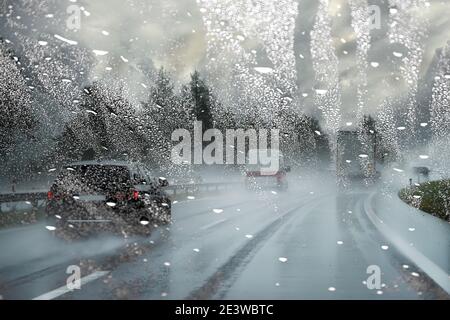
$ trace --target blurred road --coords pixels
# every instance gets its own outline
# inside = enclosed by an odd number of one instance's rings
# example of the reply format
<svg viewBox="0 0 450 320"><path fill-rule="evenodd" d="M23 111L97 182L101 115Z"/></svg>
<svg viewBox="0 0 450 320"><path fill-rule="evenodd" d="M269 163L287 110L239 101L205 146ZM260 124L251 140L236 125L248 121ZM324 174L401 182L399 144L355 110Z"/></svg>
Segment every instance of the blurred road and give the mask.
<svg viewBox="0 0 450 320"><path fill-rule="evenodd" d="M182 200L174 205L172 226L156 226L151 237L126 239L110 236L106 236L69 243L56 239L42 224L0 231L0 294L3 299L251 299L429 299L448 297L430 278L399 252L374 227L364 211L363 202L372 191L367 190L338 193L331 184L313 187L293 188L286 192L265 191L258 194L239 190L234 192L200 199ZM66 287L66 268L71 265L81 266L82 285L80 290L69 291ZM368 266L380 267L382 288L370 290L366 284Z"/></svg>

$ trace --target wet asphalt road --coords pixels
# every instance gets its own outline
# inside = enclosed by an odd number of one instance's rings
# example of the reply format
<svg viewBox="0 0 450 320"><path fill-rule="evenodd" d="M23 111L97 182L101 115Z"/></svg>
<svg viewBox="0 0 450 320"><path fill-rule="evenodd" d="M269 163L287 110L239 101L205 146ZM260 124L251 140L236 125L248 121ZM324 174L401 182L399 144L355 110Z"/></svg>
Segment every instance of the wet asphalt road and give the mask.
<svg viewBox="0 0 450 320"><path fill-rule="evenodd" d="M389 243L372 224L364 211L363 202L373 190L365 190L340 193L325 184L317 188L304 187L281 193L266 191L257 194L239 190L234 192L190 200L181 200L173 207L173 225L155 227L150 237L121 238L109 235L67 243L56 238L41 224L0 231L0 294L3 299L245 299L426 299L443 298L442 290ZM82 289L72 291L66 290L67 268L72 265L81 267ZM366 284L368 267L374 265L380 267L382 288L370 290Z"/></svg>

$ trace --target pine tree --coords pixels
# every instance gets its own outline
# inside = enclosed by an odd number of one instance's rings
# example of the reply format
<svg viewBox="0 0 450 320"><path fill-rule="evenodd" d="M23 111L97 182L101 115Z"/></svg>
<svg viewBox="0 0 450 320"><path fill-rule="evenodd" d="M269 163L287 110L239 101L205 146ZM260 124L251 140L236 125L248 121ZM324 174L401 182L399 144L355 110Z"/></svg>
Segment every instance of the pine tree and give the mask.
<svg viewBox="0 0 450 320"><path fill-rule="evenodd" d="M212 114L211 109L211 96L210 91L204 81L200 78L200 74L196 71L191 75L191 82L190 84L192 96L194 103L193 115L197 121L202 121L203 125L203 130L206 131L214 126Z"/></svg>
<svg viewBox="0 0 450 320"><path fill-rule="evenodd" d="M67 123L64 127L62 134L57 138L56 149L56 155L60 161L65 161L63 162L79 160L83 152L82 148L82 144L78 135L70 124L71 123Z"/></svg>
<svg viewBox="0 0 450 320"><path fill-rule="evenodd" d="M87 124L93 134L95 140L96 146L95 150L100 154L105 155L105 151L111 149L112 145L108 133L106 119L108 115L104 104L105 100L102 94L99 84L95 83L93 85L85 88L86 95L83 103L82 107L87 115Z"/></svg>
<svg viewBox="0 0 450 320"><path fill-rule="evenodd" d="M378 133L377 122L371 115L364 115L362 122L362 133L367 136L372 136L374 144L375 152L375 157L376 161L378 161L382 163L390 159L395 157L395 155L391 153L393 149L389 142L382 138L382 135Z"/></svg>
<svg viewBox="0 0 450 320"><path fill-rule="evenodd" d="M2 70L0 77L0 105L2 106L0 112L0 121L1 125L0 134L0 150L13 143L15 138L23 134L31 137L32 131L36 124L31 110L32 100L30 93L22 76L14 61L2 47L0 42L0 70Z"/></svg>
<svg viewBox="0 0 450 320"><path fill-rule="evenodd" d="M189 129L191 125L190 120L189 109L193 103L187 92L183 92L183 87L180 95L175 90L174 85L169 73L162 68L158 72L157 78L154 85L151 89L149 100L142 104L143 113L142 118L146 133L149 138L149 142L146 148L149 160L153 165L164 166L170 164L170 154L172 146L171 136L174 130L181 128Z"/></svg>

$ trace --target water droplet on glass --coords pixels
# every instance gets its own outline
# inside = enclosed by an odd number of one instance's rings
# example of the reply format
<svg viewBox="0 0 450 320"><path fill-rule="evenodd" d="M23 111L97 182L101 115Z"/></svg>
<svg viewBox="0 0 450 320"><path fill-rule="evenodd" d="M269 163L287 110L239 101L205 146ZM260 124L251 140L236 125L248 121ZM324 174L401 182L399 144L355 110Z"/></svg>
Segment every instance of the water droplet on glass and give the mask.
<svg viewBox="0 0 450 320"><path fill-rule="evenodd" d="M95 50L92 50L95 55L98 56L103 56L108 54L110 52L102 50L98 50L94 49Z"/></svg>
<svg viewBox="0 0 450 320"><path fill-rule="evenodd" d="M273 71L273 69L269 67L255 67L254 70L260 73L265 74L272 73Z"/></svg>
<svg viewBox="0 0 450 320"><path fill-rule="evenodd" d="M150 224L150 222L148 218L144 217L140 218L140 221L139 221L141 225L146 225Z"/></svg>

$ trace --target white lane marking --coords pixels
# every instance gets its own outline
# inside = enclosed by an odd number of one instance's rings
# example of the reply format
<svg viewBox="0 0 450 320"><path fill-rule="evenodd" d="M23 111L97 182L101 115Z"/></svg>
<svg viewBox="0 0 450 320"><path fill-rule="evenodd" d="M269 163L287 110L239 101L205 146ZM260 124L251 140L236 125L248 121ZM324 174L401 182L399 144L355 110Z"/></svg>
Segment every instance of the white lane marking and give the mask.
<svg viewBox="0 0 450 320"><path fill-rule="evenodd" d="M224 222L228 220L229 219L221 219L223 220L219 220L214 222L201 227L200 228L201 230L205 230L215 226Z"/></svg>
<svg viewBox="0 0 450 320"><path fill-rule="evenodd" d="M376 194L374 191L364 202L364 210L369 219L375 226L383 236L387 238L390 242L400 250L404 256L412 261L448 293L450 293L450 283L448 273L427 256L423 253L413 247L411 247L407 241L395 232L395 230L382 222L378 217L372 205L372 202ZM377 221L378 218L381 222Z"/></svg>
<svg viewBox="0 0 450 320"><path fill-rule="evenodd" d="M33 300L51 300L63 295L69 292L74 291L67 288L67 285L65 285L61 287L44 294L41 295L32 299ZM100 278L110 273L110 271L97 271L93 273L80 279L81 283L81 287L82 286L90 282Z"/></svg>

